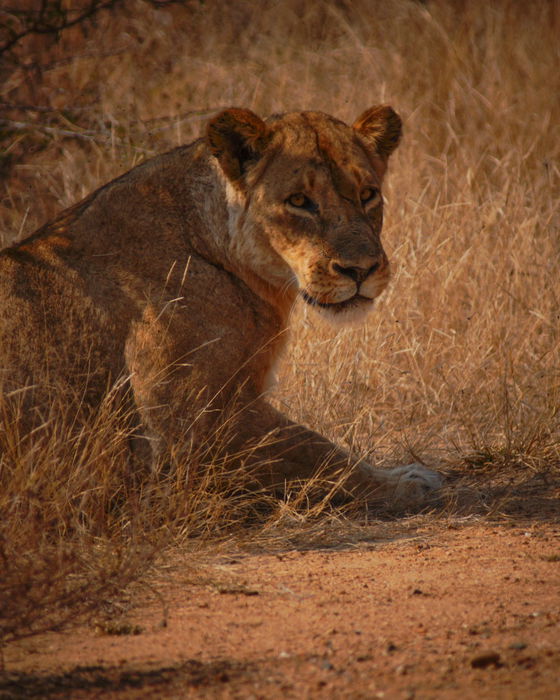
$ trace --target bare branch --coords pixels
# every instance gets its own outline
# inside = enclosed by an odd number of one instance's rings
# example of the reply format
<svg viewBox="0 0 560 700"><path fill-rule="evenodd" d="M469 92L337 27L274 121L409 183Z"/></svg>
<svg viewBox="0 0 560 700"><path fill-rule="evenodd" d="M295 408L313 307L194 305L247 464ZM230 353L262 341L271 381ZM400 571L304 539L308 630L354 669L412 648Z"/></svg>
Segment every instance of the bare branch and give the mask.
<svg viewBox="0 0 560 700"><path fill-rule="evenodd" d="M49 35L57 37L63 32L68 29L86 22L103 10L112 10L124 6L127 0L82 0L74 5L74 9L68 9L64 0L41 0L38 8L29 7L23 9L16 6L7 8L0 8L0 57L10 55L25 38L35 35ZM178 5L186 5L190 0L143 0L157 9Z"/></svg>
<svg viewBox="0 0 560 700"><path fill-rule="evenodd" d="M0 11L0 33L8 34L8 38L0 42L0 56L9 52L20 42L25 38L32 35L57 35L62 31L86 21L102 10L112 9L118 5L124 4L125 0L89 0L78 10L66 10L62 0L42 0L39 10L27 9L13 9ZM15 31L12 25L14 22L24 26L20 31Z"/></svg>

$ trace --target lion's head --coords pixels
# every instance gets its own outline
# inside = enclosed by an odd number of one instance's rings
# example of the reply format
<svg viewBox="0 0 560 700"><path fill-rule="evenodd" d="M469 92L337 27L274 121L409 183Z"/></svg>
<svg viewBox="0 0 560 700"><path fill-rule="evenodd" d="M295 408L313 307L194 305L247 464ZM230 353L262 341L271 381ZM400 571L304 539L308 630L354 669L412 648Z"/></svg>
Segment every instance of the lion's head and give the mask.
<svg viewBox="0 0 560 700"><path fill-rule="evenodd" d="M402 128L399 116L388 106L378 106L365 111L351 127L334 118L320 112L301 112L276 115L264 121L248 110L228 109L215 116L207 126L207 142L225 178L230 215L230 249L236 263L274 289L276 296L293 299L298 292L306 303L331 318L346 320L361 315L373 306L373 301L386 287L389 277L389 264L380 239L383 216L382 182L389 157L399 143Z"/></svg>

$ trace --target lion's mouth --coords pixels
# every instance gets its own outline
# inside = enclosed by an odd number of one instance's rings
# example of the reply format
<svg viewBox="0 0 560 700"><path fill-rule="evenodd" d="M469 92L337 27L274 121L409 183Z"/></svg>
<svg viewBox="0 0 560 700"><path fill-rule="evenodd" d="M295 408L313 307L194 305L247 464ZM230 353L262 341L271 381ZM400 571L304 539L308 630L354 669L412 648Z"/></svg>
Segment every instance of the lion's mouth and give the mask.
<svg viewBox="0 0 560 700"><path fill-rule="evenodd" d="M371 304L374 300L358 293L346 300L339 302L320 302L305 291L305 290L301 290L301 295L305 302L311 306L336 312L355 308L364 304Z"/></svg>

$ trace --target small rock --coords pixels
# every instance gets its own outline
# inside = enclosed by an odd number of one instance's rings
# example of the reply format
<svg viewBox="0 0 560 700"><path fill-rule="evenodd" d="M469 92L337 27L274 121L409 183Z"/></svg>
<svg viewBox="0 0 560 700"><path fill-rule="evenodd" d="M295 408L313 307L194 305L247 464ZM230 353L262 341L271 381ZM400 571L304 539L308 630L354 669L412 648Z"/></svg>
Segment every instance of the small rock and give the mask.
<svg viewBox="0 0 560 700"><path fill-rule="evenodd" d="M516 665L517 665L525 669L529 669L533 668L536 664L536 659L532 657L528 656L524 656L516 660Z"/></svg>
<svg viewBox="0 0 560 700"><path fill-rule="evenodd" d="M369 654L364 654L366 655L361 655L356 657L356 661L358 662L362 662L371 661L373 657Z"/></svg>
<svg viewBox="0 0 560 700"><path fill-rule="evenodd" d="M491 651L490 651L479 654L472 658L470 664L472 668L481 669L485 669L491 666L498 668L503 665L501 662L501 658L499 653Z"/></svg>
<svg viewBox="0 0 560 700"><path fill-rule="evenodd" d="M528 644L522 641L517 641L509 645L509 649L519 651L521 651L527 648Z"/></svg>

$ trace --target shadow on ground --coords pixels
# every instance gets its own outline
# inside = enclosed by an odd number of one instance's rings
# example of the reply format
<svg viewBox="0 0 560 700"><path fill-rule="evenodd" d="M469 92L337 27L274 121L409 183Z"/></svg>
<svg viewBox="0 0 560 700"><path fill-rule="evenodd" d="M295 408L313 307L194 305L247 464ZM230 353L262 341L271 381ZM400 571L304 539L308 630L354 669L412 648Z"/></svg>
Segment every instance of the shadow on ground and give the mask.
<svg viewBox="0 0 560 700"><path fill-rule="evenodd" d="M134 670L102 666L79 666L67 672L54 674L0 673L0 700L18 700L22 698L40 698L73 697L76 691L121 691L137 688L157 690L158 686L169 688L175 686L198 688L223 685L243 675L250 674L253 669L251 665L225 660L205 663L195 660L190 660L180 664L159 668Z"/></svg>
<svg viewBox="0 0 560 700"><path fill-rule="evenodd" d="M448 508L451 515L463 516L467 515L501 519L515 518L517 523L558 522L560 518L560 476L557 470L546 472L536 472L528 475L525 468L517 473L509 472L505 478L490 473L471 469L467 472L461 471L450 474L448 481Z"/></svg>

